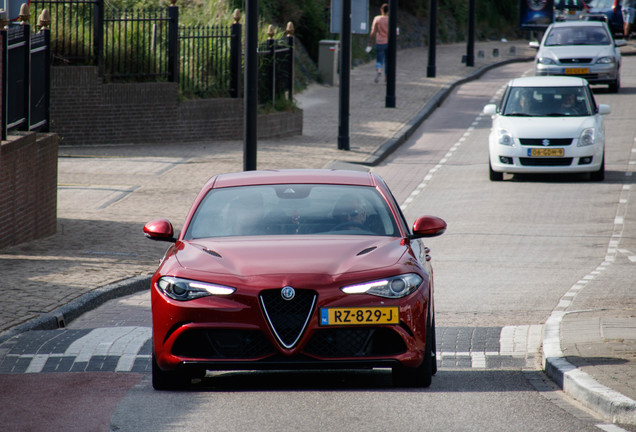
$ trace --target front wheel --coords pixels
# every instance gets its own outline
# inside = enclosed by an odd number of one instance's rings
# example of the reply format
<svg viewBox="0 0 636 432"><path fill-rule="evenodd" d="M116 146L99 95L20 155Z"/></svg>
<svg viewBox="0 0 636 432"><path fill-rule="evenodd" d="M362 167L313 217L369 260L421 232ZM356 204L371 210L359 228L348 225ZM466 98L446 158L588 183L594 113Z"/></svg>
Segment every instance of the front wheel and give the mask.
<svg viewBox="0 0 636 432"><path fill-rule="evenodd" d="M154 351L152 357L152 385L155 390L177 390L185 388L190 382L188 376L182 372L178 371L164 371L160 369L156 361Z"/></svg>
<svg viewBox="0 0 636 432"><path fill-rule="evenodd" d="M435 340L435 329L429 314L428 323L426 333L425 353L424 358L420 366L413 368L398 366L394 367L392 371L393 380L395 385L401 387L416 387L425 388L430 386L432 382L432 377L436 371L436 361L433 349L433 345Z"/></svg>
<svg viewBox="0 0 636 432"><path fill-rule="evenodd" d="M590 173L590 179L593 181L603 181L605 176L605 174L604 155L602 161L600 168L597 171Z"/></svg>
<svg viewBox="0 0 636 432"><path fill-rule="evenodd" d="M620 88L620 80L618 77L616 80L608 85L608 91L611 93L618 93Z"/></svg>
<svg viewBox="0 0 636 432"><path fill-rule="evenodd" d="M490 181L503 181L503 173L494 171L490 162L489 160L489 177Z"/></svg>

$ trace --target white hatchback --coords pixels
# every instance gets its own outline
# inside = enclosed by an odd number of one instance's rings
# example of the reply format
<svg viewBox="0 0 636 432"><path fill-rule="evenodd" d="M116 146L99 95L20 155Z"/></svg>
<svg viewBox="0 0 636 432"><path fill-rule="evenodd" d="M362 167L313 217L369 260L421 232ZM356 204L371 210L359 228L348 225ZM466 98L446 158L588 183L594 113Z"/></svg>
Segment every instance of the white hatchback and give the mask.
<svg viewBox="0 0 636 432"><path fill-rule="evenodd" d="M587 80L575 77L547 77L516 78L510 81L499 106L492 104L484 106L484 114L492 116L492 126L489 138L489 163L490 181L502 181L504 173L590 173L592 180L600 181L604 179L604 134L603 117L611 111L608 105L597 105Z"/></svg>

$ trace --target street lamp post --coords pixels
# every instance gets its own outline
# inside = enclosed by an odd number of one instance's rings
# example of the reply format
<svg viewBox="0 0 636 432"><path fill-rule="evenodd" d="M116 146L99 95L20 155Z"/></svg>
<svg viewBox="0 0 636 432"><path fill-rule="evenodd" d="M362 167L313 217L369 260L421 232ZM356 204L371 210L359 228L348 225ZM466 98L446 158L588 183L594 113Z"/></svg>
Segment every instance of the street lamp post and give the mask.
<svg viewBox="0 0 636 432"><path fill-rule="evenodd" d="M245 53L245 75L244 116L244 171L257 170L257 108L258 104L257 77L257 64L258 60L257 56L258 34L258 0L246 0L246 30Z"/></svg>

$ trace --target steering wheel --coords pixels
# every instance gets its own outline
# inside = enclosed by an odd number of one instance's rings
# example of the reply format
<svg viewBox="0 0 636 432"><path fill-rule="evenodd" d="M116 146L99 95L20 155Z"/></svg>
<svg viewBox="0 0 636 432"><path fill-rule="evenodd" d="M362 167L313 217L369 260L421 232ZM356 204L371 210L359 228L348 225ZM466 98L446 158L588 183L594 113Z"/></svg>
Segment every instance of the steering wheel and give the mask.
<svg viewBox="0 0 636 432"><path fill-rule="evenodd" d="M367 227L362 224L350 221L346 221L338 224L331 229L331 231L336 231L343 230L347 227L363 230L368 232L369 230Z"/></svg>

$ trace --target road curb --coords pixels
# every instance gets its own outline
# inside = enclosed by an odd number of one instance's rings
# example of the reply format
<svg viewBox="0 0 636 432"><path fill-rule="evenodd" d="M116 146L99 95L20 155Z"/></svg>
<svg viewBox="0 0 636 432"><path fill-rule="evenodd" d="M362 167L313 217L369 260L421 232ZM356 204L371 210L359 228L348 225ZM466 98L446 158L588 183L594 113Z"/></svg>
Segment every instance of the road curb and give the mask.
<svg viewBox="0 0 636 432"><path fill-rule="evenodd" d="M107 301L120 297L132 294L149 288L151 277L150 275L134 277L95 289L50 312L11 328L4 332L0 333L0 344L13 337L21 333L33 330L48 330L62 328L67 324L86 312L96 308Z"/></svg>
<svg viewBox="0 0 636 432"><path fill-rule="evenodd" d="M385 160L394 151L401 146L428 117L439 107L455 88L465 83L479 78L488 71L497 67L508 64L513 63L534 61L534 57L521 57L505 60L482 67L471 74L443 87L433 97L415 117L408 122L390 139L381 146L370 156L364 161L359 163L363 165L372 166L376 166Z"/></svg>
<svg viewBox="0 0 636 432"><path fill-rule="evenodd" d="M567 361L561 350L560 335L561 322L566 313L562 311L554 311L545 323L544 336L542 345L543 363L543 368L548 376L567 394L573 397L594 411L613 423L636 424L636 401L599 383L592 377Z"/></svg>

